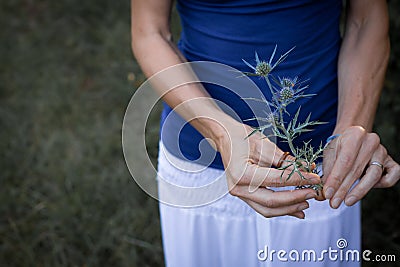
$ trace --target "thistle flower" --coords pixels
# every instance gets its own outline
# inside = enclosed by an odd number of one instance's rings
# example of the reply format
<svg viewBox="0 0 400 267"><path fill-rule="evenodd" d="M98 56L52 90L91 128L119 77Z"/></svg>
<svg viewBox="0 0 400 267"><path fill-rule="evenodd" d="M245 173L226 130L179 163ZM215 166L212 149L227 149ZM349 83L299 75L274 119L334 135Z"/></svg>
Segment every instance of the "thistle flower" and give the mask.
<svg viewBox="0 0 400 267"><path fill-rule="evenodd" d="M296 76L293 80L289 78L285 77L281 79L279 79L279 82L282 88L287 87L293 88L296 83L298 78Z"/></svg>
<svg viewBox="0 0 400 267"><path fill-rule="evenodd" d="M272 68L270 64L265 61L261 61L263 62L257 62L257 64L255 68L255 73L256 75L266 77L271 72Z"/></svg>
<svg viewBox="0 0 400 267"><path fill-rule="evenodd" d="M308 88L308 85L303 85L304 82L300 82L297 77L291 79L287 77L281 78L279 77L277 81L274 77L274 81L277 86L270 86L272 93L272 99L271 106L278 110L282 110L286 112L286 107L300 98L310 97L316 94L304 94L304 90Z"/></svg>
<svg viewBox="0 0 400 267"><path fill-rule="evenodd" d="M296 79L284 78L279 78L279 84L281 88L279 92L279 97L282 101L286 101L291 99L293 98L295 94L294 87L297 81L297 77L294 78Z"/></svg>
<svg viewBox="0 0 400 267"><path fill-rule="evenodd" d="M279 95L279 96L282 101L286 101L292 99L294 96L294 90L292 88L288 87L284 87L280 90Z"/></svg>
<svg viewBox="0 0 400 267"><path fill-rule="evenodd" d="M257 76L262 77L268 80L269 75L281 62L285 60L288 55L294 48L295 47L292 48L282 55L280 57L274 64L273 61L276 52L277 46L278 45L276 45L270 58L268 62L263 60L263 61L260 60L258 55L256 51L255 54L256 66L253 66L249 63L246 60L242 59L243 62L254 71L254 73L246 72L242 72L245 74L249 76Z"/></svg>

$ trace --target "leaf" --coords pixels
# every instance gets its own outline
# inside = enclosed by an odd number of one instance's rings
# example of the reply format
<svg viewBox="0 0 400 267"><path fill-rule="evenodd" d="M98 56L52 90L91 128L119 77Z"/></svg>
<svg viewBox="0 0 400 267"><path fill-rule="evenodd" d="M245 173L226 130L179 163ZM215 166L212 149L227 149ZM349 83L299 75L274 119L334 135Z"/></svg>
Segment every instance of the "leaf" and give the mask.
<svg viewBox="0 0 400 267"><path fill-rule="evenodd" d="M294 50L295 47L292 48L285 53L286 54L281 55L281 56L277 61L272 68L273 69L278 65L285 60L291 51Z"/></svg>
<svg viewBox="0 0 400 267"><path fill-rule="evenodd" d="M275 55L277 48L277 44L276 44L272 54L269 61L269 63L272 67L272 61Z"/></svg>
<svg viewBox="0 0 400 267"><path fill-rule="evenodd" d="M286 181L287 181L291 178L295 171L295 167L290 173L287 178Z"/></svg>
<svg viewBox="0 0 400 267"><path fill-rule="evenodd" d="M298 118L301 108L301 107L300 105L293 119L293 126L294 128L297 122Z"/></svg>
<svg viewBox="0 0 400 267"><path fill-rule="evenodd" d="M257 129L259 128L255 129L245 138L248 138L253 135L257 132L259 132L259 129Z"/></svg>
<svg viewBox="0 0 400 267"><path fill-rule="evenodd" d="M260 75L254 73L246 72L241 72L245 75L255 77L260 77Z"/></svg>
<svg viewBox="0 0 400 267"><path fill-rule="evenodd" d="M260 62L259 57L257 53L258 52L255 52L255 56L256 62L258 65Z"/></svg>
<svg viewBox="0 0 400 267"><path fill-rule="evenodd" d="M255 70L257 69L245 60L243 59L241 60L249 67L254 70ZM246 74L248 73L244 72L242 73L246 73Z"/></svg>
<svg viewBox="0 0 400 267"><path fill-rule="evenodd" d="M247 97L249 98L242 98L240 99L247 100L251 100L253 101L265 103L269 105L270 103L264 98L258 99L260 98Z"/></svg>

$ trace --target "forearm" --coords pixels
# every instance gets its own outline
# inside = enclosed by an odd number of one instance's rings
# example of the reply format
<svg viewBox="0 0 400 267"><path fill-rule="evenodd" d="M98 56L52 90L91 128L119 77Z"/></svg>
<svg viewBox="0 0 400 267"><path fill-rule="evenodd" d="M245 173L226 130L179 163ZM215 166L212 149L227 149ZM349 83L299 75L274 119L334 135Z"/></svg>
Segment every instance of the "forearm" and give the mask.
<svg viewBox="0 0 400 267"><path fill-rule="evenodd" d="M146 76L149 77L157 73L152 79L152 84L159 94L163 96L163 100L200 132L204 137L209 138L218 146L222 138L226 138L227 132L226 127L237 122L221 110L211 98L200 83L196 83L190 82L197 79L194 75L187 67L183 66L179 67L185 60L168 36L168 34L145 32L139 33L137 29L133 33L134 36L140 36L140 38L132 42L133 51L136 58Z"/></svg>
<svg viewBox="0 0 400 267"><path fill-rule="evenodd" d="M375 8L363 17L354 18L351 7L349 11L345 34L339 58L338 69L338 80L339 92L338 115L335 133L340 133L350 126L361 126L371 132L375 114L384 80L389 54L390 47L388 33L387 9L382 8Z"/></svg>

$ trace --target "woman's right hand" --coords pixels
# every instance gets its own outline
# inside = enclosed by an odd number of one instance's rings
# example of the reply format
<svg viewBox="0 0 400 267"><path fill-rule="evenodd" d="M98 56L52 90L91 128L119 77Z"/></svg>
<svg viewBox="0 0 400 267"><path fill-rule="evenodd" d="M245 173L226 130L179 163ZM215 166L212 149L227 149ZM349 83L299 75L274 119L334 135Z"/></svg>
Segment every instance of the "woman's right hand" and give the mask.
<svg viewBox="0 0 400 267"><path fill-rule="evenodd" d="M216 142L217 148L221 155L225 168L229 192L233 195L238 197L244 201L259 213L265 217L272 217L286 215L290 215L302 219L306 216L303 211L309 207L307 200L318 196L314 189L302 189L279 191L276 192L266 187L280 187L319 184L321 181L318 175L311 173L304 173L305 180L295 173L287 180L291 168L286 169L282 176L282 171L271 166L277 166L280 159L284 152L281 150L262 133L257 133L247 137L254 130L246 125L238 123L234 123L227 126L225 124L225 135Z"/></svg>

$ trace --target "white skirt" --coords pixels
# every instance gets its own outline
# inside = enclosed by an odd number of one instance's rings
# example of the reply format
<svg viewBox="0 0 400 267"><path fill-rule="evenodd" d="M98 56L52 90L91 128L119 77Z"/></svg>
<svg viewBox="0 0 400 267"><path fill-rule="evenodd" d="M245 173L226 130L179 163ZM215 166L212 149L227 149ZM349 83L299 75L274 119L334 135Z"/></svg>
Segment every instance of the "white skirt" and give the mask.
<svg viewBox="0 0 400 267"><path fill-rule="evenodd" d="M329 207L329 202L309 200L310 208L305 211L306 218L302 220L289 216L276 217L267 219L257 213L243 201L227 193L227 187L223 170L209 168L173 157L160 142L160 149L158 163L158 182L160 202L160 215L165 261L167 267L225 267L285 266L289 265L294 266L360 266L361 259L360 202L352 207L348 207L343 204L336 210ZM200 188L205 188L204 194L181 193L191 192L190 188ZM171 185L176 185L185 191L171 189ZM214 184L213 190L207 190L206 185Z"/></svg>

